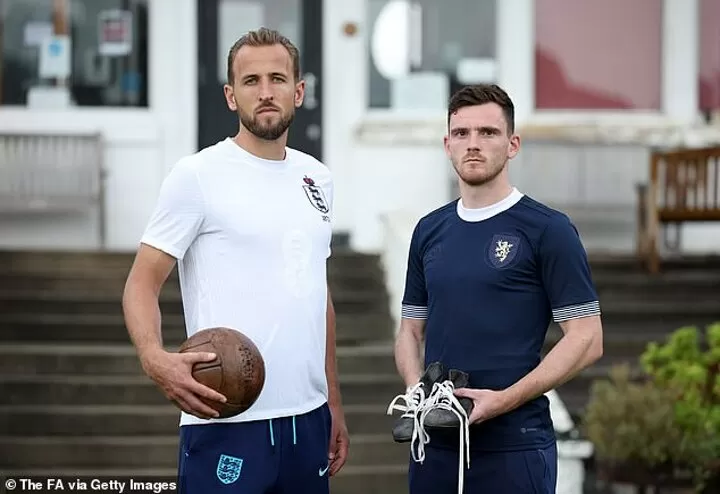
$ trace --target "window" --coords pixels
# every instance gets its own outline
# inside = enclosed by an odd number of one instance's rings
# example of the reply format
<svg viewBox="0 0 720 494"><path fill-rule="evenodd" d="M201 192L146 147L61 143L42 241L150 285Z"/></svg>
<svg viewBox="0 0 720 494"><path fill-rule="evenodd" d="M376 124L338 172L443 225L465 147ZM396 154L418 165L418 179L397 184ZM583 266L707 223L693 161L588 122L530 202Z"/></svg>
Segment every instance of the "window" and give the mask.
<svg viewBox="0 0 720 494"><path fill-rule="evenodd" d="M495 35L495 0L448 0L442 3L435 0L414 0L413 4L419 15L421 47L410 74L406 77L390 81L381 73L369 47L369 107L374 108L444 108L451 93L466 83L491 82L494 77ZM390 0L368 0L368 17L371 33L383 9L389 4ZM411 50L418 50L414 39L410 41Z"/></svg>
<svg viewBox="0 0 720 494"><path fill-rule="evenodd" d="M248 31L255 30L262 26L277 30L287 37L297 47L301 54L301 58L304 59L301 35L302 11L301 0L271 0L255 1L219 0L218 5L217 24L217 82L224 84L227 80L227 60L228 52L237 39Z"/></svg>
<svg viewBox="0 0 720 494"><path fill-rule="evenodd" d="M614 0L592 1L564 0L536 0L535 100L537 109L546 110L577 109L582 110L615 109L657 110L661 109L662 53L662 2L658 0Z"/></svg>
<svg viewBox="0 0 720 494"><path fill-rule="evenodd" d="M718 20L720 16L720 3L716 0L700 0L700 36L699 97L699 106L702 111L710 111L720 109L720 24Z"/></svg>
<svg viewBox="0 0 720 494"><path fill-rule="evenodd" d="M148 26L148 0L0 0L0 57L0 104L37 107L80 106L109 106L144 107L148 105Z"/></svg>

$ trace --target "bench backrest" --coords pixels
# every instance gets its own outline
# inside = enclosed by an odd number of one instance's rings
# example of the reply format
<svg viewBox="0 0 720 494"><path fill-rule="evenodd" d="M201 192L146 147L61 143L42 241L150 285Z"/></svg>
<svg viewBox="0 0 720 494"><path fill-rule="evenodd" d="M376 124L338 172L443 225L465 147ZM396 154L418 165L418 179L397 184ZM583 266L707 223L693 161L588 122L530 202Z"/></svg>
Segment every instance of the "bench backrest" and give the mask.
<svg viewBox="0 0 720 494"><path fill-rule="evenodd" d="M697 149L688 149L653 152L651 159L650 180L651 207L656 207L660 221L668 222L677 221L720 221L720 146Z"/></svg>

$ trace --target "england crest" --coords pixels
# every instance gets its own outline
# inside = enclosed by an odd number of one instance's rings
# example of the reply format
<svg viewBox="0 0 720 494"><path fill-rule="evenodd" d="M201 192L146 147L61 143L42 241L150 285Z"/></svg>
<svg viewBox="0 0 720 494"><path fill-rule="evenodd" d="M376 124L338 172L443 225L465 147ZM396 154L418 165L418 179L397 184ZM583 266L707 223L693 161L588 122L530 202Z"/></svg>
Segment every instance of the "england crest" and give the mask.
<svg viewBox="0 0 720 494"><path fill-rule="evenodd" d="M225 484L232 484L239 478L243 461L242 459L227 455L221 454L217 465L216 474L218 479Z"/></svg>
<svg viewBox="0 0 720 494"><path fill-rule="evenodd" d="M319 211L324 214L329 213L329 207L328 202L322 188L316 185L313 179L306 176L303 180L305 184L303 188L308 199L313 206Z"/></svg>
<svg viewBox="0 0 720 494"><path fill-rule="evenodd" d="M502 269L511 265L515 259L520 248L520 240L517 236L501 234L494 235L488 247L487 255L487 259L492 266L498 269Z"/></svg>

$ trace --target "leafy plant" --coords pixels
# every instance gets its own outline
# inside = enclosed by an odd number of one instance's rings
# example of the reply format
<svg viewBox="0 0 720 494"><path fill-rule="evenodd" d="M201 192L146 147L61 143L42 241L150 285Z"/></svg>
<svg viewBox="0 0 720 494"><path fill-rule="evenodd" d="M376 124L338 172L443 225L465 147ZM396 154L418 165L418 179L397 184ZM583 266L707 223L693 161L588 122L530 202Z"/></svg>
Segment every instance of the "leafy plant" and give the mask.
<svg viewBox="0 0 720 494"><path fill-rule="evenodd" d="M683 435L677 450L683 454L675 460L695 468L700 476L716 468L714 463L720 456L720 322L707 327L704 334L699 331L697 327L683 327L674 332L665 344L651 343L640 359L643 369L657 385L670 391L674 399L675 423Z"/></svg>
<svg viewBox="0 0 720 494"><path fill-rule="evenodd" d="M641 464L653 468L668 463L673 450L680 440L680 432L675 425L672 393L649 382L634 382L629 364L612 368L608 380L597 380L591 387L590 398L583 422L587 436L593 443L598 458L613 463Z"/></svg>
<svg viewBox="0 0 720 494"><path fill-rule="evenodd" d="M695 487L700 490L709 476L720 476L720 394L720 322L709 326L703 334L695 327L683 327L672 333L667 341L650 343L638 361L644 374L641 379L634 379L629 365L614 367L608 380L597 380L592 386L590 399L583 422L588 437L594 444L598 459L610 464L620 463L634 465L649 471L661 469L667 471L687 470L691 472Z"/></svg>

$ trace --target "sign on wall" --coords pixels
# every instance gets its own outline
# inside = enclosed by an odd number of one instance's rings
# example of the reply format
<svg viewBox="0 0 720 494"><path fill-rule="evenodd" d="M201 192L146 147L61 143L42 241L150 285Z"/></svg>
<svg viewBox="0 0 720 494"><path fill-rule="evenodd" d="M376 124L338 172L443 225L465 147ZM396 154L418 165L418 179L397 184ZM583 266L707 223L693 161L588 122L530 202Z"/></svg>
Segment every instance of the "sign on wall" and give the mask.
<svg viewBox="0 0 720 494"><path fill-rule="evenodd" d="M44 38L40 44L40 51L38 72L41 78L66 78L70 76L71 70L71 42L69 36L65 35L56 35Z"/></svg>
<svg viewBox="0 0 720 494"><path fill-rule="evenodd" d="M125 56L131 53L132 49L133 34L132 27L132 12L123 10L106 10L100 12L98 16L98 26L99 54L105 56Z"/></svg>

